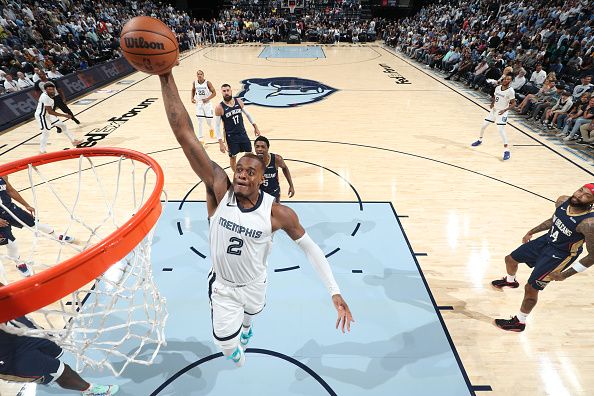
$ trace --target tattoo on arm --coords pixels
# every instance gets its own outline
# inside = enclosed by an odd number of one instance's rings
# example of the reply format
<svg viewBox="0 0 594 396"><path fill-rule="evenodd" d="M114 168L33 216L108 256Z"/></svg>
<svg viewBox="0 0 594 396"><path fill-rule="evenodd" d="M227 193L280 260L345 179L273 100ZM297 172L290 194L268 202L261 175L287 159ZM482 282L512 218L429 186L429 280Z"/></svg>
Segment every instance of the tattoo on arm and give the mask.
<svg viewBox="0 0 594 396"><path fill-rule="evenodd" d="M530 230L528 233L532 235L533 234L544 231L550 229L553 224L552 218L549 219L543 222L539 225Z"/></svg>

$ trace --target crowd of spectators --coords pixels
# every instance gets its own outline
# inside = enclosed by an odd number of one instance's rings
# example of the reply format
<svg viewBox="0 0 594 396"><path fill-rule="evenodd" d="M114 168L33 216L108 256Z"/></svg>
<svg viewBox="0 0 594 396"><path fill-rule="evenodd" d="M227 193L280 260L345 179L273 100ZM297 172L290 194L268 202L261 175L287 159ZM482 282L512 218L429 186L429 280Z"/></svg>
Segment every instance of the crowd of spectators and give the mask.
<svg viewBox="0 0 594 396"><path fill-rule="evenodd" d="M513 74L511 86L516 93L517 105L514 110L538 127L563 139L594 148L594 100L592 80L594 73L594 19L592 3L586 0L546 0L534 2L512 0L492 1L480 1L459 0L438 2L422 9L416 15L390 23L385 28L383 37L386 43L425 65L442 73L446 80L459 80L470 88L492 94L504 75Z"/></svg>
<svg viewBox="0 0 594 396"><path fill-rule="evenodd" d="M361 0L307 0L304 7L292 21L287 9L281 9L279 0L238 0L233 2L232 7L221 11L219 17L208 20L192 19L187 13L178 11L170 5L150 0L133 1L119 0L56 0L48 2L40 2L33 0L0 0L0 94L9 93L30 87L40 78L37 70L45 72L49 78L57 78L77 70L82 70L122 55L119 48L119 34L124 23L136 15L149 15L163 20L175 31L182 51L204 44L285 41L293 26L303 40L327 43L342 41L353 42L375 40L376 34L381 28L381 22L374 20L362 20L360 16Z"/></svg>

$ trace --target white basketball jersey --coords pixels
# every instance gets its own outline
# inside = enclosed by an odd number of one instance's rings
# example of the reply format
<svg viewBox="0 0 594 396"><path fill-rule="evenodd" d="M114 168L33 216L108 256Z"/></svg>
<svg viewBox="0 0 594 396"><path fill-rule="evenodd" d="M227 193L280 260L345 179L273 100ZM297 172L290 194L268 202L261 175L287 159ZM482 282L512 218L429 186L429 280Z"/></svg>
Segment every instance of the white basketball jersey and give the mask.
<svg viewBox="0 0 594 396"><path fill-rule="evenodd" d="M272 246L272 234L271 209L275 198L261 191L255 207L248 209L243 209L238 206L235 195L231 187L219 204L214 214L210 219L209 232L210 247L213 269L217 276L228 282L235 284L247 284L259 277L267 271L267 259Z"/></svg>
<svg viewBox="0 0 594 396"><path fill-rule="evenodd" d="M196 79L194 82L195 92L195 98L199 104L200 102L201 104L201 100L206 98L211 95L211 92L208 87L208 82L206 79L203 83L199 83Z"/></svg>
<svg viewBox="0 0 594 396"><path fill-rule="evenodd" d="M49 114L47 114L46 107L47 106L53 107L54 103L54 100L45 92L44 92L40 95L39 99L35 114L35 116L41 118L45 118L49 116Z"/></svg>
<svg viewBox="0 0 594 396"><path fill-rule="evenodd" d="M509 86L505 91L501 90L501 86L497 86L494 93L495 99L494 108L497 110L502 110L508 108L511 100L515 99L515 91Z"/></svg>

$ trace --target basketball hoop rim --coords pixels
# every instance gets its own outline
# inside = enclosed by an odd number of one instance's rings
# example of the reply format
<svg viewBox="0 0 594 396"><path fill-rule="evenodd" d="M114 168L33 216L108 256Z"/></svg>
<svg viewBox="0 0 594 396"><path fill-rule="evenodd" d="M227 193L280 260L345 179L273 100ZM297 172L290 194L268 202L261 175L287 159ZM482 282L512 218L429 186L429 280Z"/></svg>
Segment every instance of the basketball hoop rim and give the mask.
<svg viewBox="0 0 594 396"><path fill-rule="evenodd" d="M50 268L0 288L0 324L42 308L79 289L101 275L114 263L123 258L139 244L155 225L162 211L161 199L164 183L164 176L161 166L150 156L133 150L120 148L80 148L38 155L14 161L0 166L0 175L5 176L28 168L29 164L36 166L81 157L122 157L141 162L150 167L156 174L155 188L142 207L128 221L97 244Z"/></svg>

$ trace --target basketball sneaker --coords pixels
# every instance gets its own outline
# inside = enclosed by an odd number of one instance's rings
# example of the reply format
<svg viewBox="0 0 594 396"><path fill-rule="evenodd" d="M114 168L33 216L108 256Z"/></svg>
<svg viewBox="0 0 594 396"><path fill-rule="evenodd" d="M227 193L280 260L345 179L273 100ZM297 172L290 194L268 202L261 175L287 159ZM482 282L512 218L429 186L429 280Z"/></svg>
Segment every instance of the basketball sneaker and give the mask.
<svg viewBox="0 0 594 396"><path fill-rule="evenodd" d="M68 243L73 243L75 240L75 238L67 235L61 234L60 233L57 237L59 241L62 241Z"/></svg>
<svg viewBox="0 0 594 396"><path fill-rule="evenodd" d="M509 160L511 156L509 151L504 151L503 160L504 161Z"/></svg>
<svg viewBox="0 0 594 396"><path fill-rule="evenodd" d="M233 361L237 367L241 367L244 365L245 361L245 354L241 346L238 346L231 356L230 354L230 356L226 358Z"/></svg>
<svg viewBox="0 0 594 396"><path fill-rule="evenodd" d="M480 145L481 143L482 145L482 140L478 140L474 142L471 145L471 146L476 147Z"/></svg>
<svg viewBox="0 0 594 396"><path fill-rule="evenodd" d="M241 345L246 346L249 342L250 339L253 335L252 327L250 326L249 332L245 333L242 330L240 337L240 341Z"/></svg>
<svg viewBox="0 0 594 396"><path fill-rule="evenodd" d="M492 286L498 289L502 289L503 287L518 288L519 284L516 279L514 282L508 282L506 277L505 275L502 279L498 279L491 282Z"/></svg>
<svg viewBox="0 0 594 396"><path fill-rule="evenodd" d="M22 275L26 277L29 277L33 274L32 273L29 268L29 266L25 263L19 263L21 264L17 264L16 267Z"/></svg>
<svg viewBox="0 0 594 396"><path fill-rule="evenodd" d="M91 384L89 388L81 393L84 396L108 396L115 395L119 390L119 385L95 385Z"/></svg>
<svg viewBox="0 0 594 396"><path fill-rule="evenodd" d="M512 319L495 319L495 325L500 328L507 331L520 332L524 331L526 326L526 324L525 323L521 323L517 317L518 316L514 316L510 318Z"/></svg>

